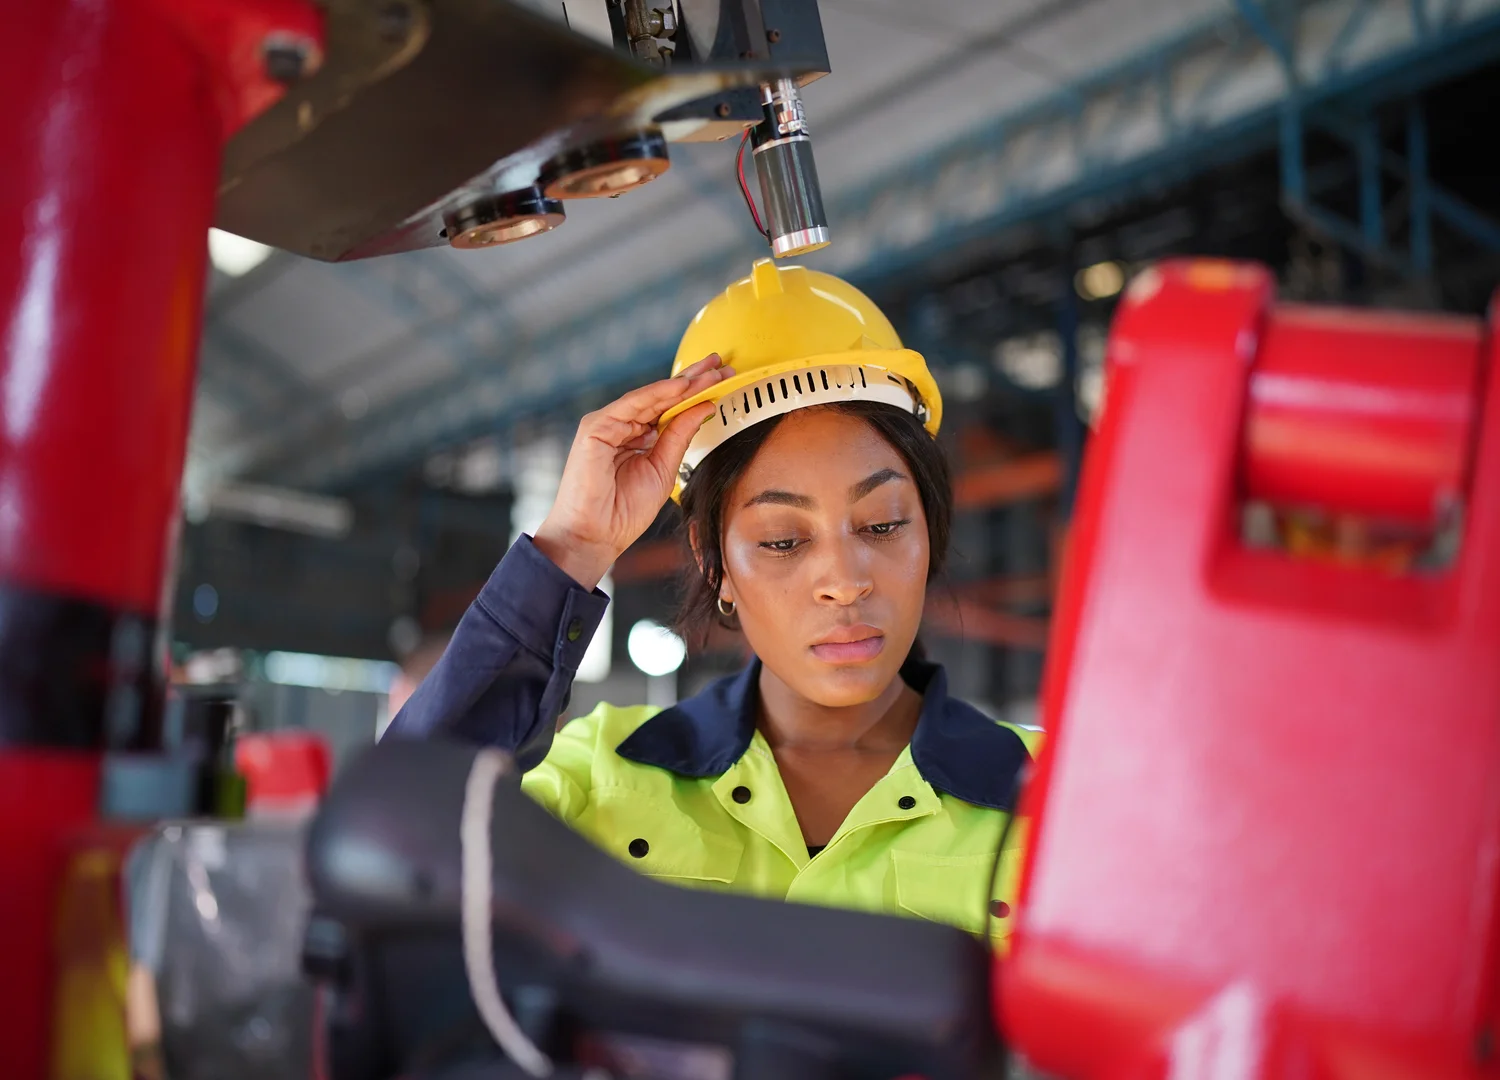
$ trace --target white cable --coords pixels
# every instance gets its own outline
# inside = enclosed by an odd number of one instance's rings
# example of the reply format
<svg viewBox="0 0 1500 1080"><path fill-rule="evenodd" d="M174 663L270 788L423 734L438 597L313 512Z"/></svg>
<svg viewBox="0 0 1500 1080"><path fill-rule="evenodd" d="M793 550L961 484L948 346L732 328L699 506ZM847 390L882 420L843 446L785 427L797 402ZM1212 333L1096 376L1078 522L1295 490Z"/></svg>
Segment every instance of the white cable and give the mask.
<svg viewBox="0 0 1500 1080"><path fill-rule="evenodd" d="M470 994L482 1020L496 1043L513 1062L534 1078L548 1077L553 1072L552 1061L521 1031L502 998L493 961L492 928L492 868L490 827L496 782L511 769L508 757L499 751L484 748L476 755L467 779L460 823L461 867L461 939Z"/></svg>

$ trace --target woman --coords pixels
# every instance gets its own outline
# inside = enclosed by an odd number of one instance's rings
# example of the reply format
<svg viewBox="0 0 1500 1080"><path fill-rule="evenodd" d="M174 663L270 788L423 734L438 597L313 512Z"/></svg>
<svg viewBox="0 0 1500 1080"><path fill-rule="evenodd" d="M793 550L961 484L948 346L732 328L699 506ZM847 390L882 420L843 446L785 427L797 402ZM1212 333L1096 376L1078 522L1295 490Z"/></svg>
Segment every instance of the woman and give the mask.
<svg viewBox="0 0 1500 1080"><path fill-rule="evenodd" d="M512 750L526 771L523 787L553 812L644 873L696 886L928 918L1008 937L1011 857L991 893L996 854L1028 750L1019 734L947 695L942 668L923 662L915 645L929 581L944 565L953 503L947 465L933 437L942 418L939 392L920 355L904 349L889 322L866 297L836 277L765 261L700 312L681 342L672 378L633 392L581 421L552 510L534 537L518 540L466 614L441 660L390 727L399 736L455 735ZM555 733L577 666L608 600L595 587L620 554L645 531L669 496L680 500L695 564L682 620L690 634L717 620L742 631L756 658L743 672L670 709L604 706Z"/></svg>

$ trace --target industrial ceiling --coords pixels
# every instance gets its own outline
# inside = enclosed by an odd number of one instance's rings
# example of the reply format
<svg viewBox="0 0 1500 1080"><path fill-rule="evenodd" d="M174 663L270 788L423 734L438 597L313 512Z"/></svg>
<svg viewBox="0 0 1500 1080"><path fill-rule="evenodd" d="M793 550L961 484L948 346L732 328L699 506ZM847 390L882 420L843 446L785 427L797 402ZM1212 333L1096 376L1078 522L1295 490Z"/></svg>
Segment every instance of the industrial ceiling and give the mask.
<svg viewBox="0 0 1500 1080"><path fill-rule="evenodd" d="M938 0L918 6L887 0L822 0L832 74L808 87L805 96L834 231L834 245L805 261L870 284L919 273L932 252L957 249L1019 219L1045 219L1094 195L1163 181L1276 142L1290 101L1305 109L1413 89L1500 55L1500 0L1315 0L1267 5L1248 0ZM553 233L480 253L438 249L349 264L323 264L279 252L240 278L217 277L207 312L188 483L199 491L245 477L311 490L333 490L404 468L443 445L507 430L544 410L565 407L592 387L646 378L666 367L676 335L694 310L763 250L733 181L734 144L676 144L667 176L624 199L576 202L569 222Z"/></svg>

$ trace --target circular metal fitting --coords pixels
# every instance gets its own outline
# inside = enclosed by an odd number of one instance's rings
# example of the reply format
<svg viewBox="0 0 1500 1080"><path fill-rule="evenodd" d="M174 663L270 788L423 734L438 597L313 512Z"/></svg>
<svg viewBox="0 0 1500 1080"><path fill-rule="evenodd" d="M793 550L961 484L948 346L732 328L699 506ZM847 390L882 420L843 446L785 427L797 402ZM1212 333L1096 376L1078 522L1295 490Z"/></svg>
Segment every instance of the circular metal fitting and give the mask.
<svg viewBox="0 0 1500 1080"><path fill-rule="evenodd" d="M540 183L547 195L555 200L614 196L641 186L666 172L670 165L666 140L658 129L645 129L621 136L604 139L559 153L546 163L541 172Z"/></svg>
<svg viewBox="0 0 1500 1080"><path fill-rule="evenodd" d="M817 226L812 228L796 229L772 236L772 246L775 257L780 258L792 257L820 249L829 245L831 241L830 232L826 226Z"/></svg>
<svg viewBox="0 0 1500 1080"><path fill-rule="evenodd" d="M446 236L453 247L463 249L483 248L516 241L551 230L565 221L565 208L561 202L544 194L539 187L534 186L498 195L480 198L445 214Z"/></svg>

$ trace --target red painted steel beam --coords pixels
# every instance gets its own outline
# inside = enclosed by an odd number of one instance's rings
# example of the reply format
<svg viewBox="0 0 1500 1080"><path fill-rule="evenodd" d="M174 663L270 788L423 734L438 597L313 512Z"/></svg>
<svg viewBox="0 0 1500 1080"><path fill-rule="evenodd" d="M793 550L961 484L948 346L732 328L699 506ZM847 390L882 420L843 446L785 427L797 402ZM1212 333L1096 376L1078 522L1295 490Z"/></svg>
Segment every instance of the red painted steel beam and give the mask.
<svg viewBox="0 0 1500 1080"><path fill-rule="evenodd" d="M930 601L925 613L924 626L944 636L1001 647L1028 649L1038 651L1045 649L1049 632L1049 623L1046 618L1018 615L994 609L976 599L965 597L951 600L945 597L938 597Z"/></svg>
<svg viewBox="0 0 1500 1080"><path fill-rule="evenodd" d="M1061 459L1055 452L1040 452L964 471L955 480L955 507L960 510L986 509L1028 499L1040 498L1055 494L1061 486L1063 471Z"/></svg>

